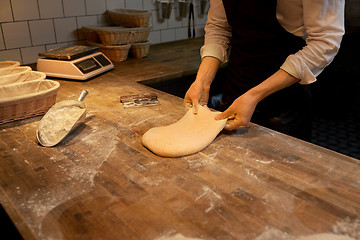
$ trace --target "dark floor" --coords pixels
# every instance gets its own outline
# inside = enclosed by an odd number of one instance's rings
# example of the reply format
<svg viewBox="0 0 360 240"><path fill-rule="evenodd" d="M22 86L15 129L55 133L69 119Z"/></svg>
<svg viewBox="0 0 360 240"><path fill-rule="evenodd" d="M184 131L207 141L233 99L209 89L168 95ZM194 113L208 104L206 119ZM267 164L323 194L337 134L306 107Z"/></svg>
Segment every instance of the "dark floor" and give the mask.
<svg viewBox="0 0 360 240"><path fill-rule="evenodd" d="M0 217L1 229L1 233L2 239L7 240L21 240L23 239L12 222L11 221L7 214L1 205L0 206Z"/></svg>
<svg viewBox="0 0 360 240"><path fill-rule="evenodd" d="M318 78L318 81L312 85L314 104L313 137L312 142L316 144L358 159L360 159L360 61L358 57L360 53L360 32L345 35L339 52L334 60Z"/></svg>
<svg viewBox="0 0 360 240"><path fill-rule="evenodd" d="M353 107L344 118L332 118L331 115L318 115L314 117L313 126L312 143L316 144L321 146L335 151L355 158L360 159L360 97L358 96L353 103L351 103ZM333 114L337 114L335 108Z"/></svg>

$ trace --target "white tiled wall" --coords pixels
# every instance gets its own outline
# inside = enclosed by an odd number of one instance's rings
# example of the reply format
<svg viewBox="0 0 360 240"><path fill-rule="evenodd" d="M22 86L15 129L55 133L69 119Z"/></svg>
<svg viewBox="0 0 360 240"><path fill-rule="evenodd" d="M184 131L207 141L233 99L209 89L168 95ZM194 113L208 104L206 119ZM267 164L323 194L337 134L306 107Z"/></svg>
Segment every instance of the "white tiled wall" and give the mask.
<svg viewBox="0 0 360 240"><path fill-rule="evenodd" d="M85 37L81 30L82 26L109 22L110 19L106 12L107 9L122 8L151 10L152 14L151 21L152 29L149 35L150 42L154 44L185 39L188 38L188 18L180 18L177 9L176 0L172 7L171 15L169 19L161 19L158 7L156 0L0 0L0 61L5 60L12 60L19 61L23 64L28 64L35 63L38 58L38 53L44 51L54 48L84 43ZM192 0L195 7L195 28L197 37L203 36L203 31L206 21L206 14L200 14L200 0Z"/></svg>

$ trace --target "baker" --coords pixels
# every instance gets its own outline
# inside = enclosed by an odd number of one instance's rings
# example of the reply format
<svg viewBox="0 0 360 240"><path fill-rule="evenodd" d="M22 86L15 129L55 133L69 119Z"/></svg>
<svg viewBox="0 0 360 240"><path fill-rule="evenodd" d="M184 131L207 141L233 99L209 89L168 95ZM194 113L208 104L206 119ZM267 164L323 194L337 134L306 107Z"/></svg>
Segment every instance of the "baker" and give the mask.
<svg viewBox="0 0 360 240"><path fill-rule="evenodd" d="M202 59L196 78L186 93L184 100L186 105L194 107L194 115L199 104L208 104L210 87L219 68L222 63L228 62L226 77L223 83L222 99L217 109L224 112L217 115L216 119L228 118L225 129L232 130L249 124L250 120L256 123L304 140L311 140L311 122L312 114L311 93L308 85L316 81L316 78L333 59L338 52L344 31L344 10L345 0L210 0L210 7L205 28L205 40L200 52Z"/></svg>

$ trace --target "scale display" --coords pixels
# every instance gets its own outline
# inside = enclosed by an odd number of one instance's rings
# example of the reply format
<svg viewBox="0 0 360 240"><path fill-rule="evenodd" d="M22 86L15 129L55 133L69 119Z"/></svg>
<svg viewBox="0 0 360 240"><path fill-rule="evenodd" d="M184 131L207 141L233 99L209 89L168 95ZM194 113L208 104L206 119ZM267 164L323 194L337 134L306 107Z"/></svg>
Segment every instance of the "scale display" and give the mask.
<svg viewBox="0 0 360 240"><path fill-rule="evenodd" d="M38 55L46 57L37 60L37 70L45 73L47 76L68 79L81 80L85 80L89 79L114 68L114 66L110 60L106 56L100 52L94 52L96 49L85 46L77 46L73 47L70 47L52 50L47 52L41 53ZM72 58L76 55L75 59Z"/></svg>
<svg viewBox="0 0 360 240"><path fill-rule="evenodd" d="M89 59L75 64L80 70L81 71L85 74L100 68L102 67L93 59Z"/></svg>

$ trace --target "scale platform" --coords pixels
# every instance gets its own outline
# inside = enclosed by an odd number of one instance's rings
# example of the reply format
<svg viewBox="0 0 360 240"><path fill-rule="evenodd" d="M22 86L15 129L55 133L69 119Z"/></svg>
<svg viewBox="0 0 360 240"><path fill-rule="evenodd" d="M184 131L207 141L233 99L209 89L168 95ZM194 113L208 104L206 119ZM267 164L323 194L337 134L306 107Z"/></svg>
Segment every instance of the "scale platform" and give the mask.
<svg viewBox="0 0 360 240"><path fill-rule="evenodd" d="M37 71L44 72L47 76L67 79L82 80L86 80L96 76L107 71L114 69L113 63L102 53L98 51L98 47L90 46L77 45L73 46L54 49L44 52L39 53L39 55L45 58L38 59L37 64Z"/></svg>

